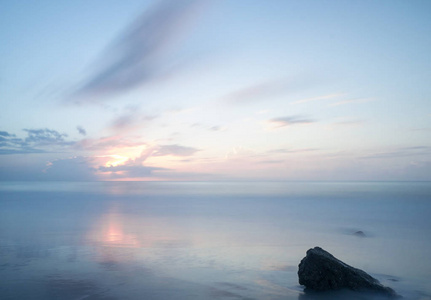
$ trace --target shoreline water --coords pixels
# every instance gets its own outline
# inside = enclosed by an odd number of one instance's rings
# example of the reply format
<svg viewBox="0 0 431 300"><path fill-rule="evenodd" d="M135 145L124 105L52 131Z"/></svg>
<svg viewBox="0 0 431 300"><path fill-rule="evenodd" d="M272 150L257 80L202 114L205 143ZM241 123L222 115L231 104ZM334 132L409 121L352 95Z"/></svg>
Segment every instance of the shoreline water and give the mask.
<svg viewBox="0 0 431 300"><path fill-rule="evenodd" d="M1 294L6 299L25 299L25 292L37 299L86 299L141 299L143 295L155 299L337 299L345 299L345 291L338 294L304 294L296 276L297 266L309 248L321 246L347 263L369 273L408 299L430 299L431 289L427 284L431 274L431 264L427 258L431 245L431 226L429 216L431 212L431 183L236 183L70 183L19 183L11 184L2 182L0 186L0 258ZM365 236L354 235L361 230ZM365 299L374 299L372 294Z"/></svg>

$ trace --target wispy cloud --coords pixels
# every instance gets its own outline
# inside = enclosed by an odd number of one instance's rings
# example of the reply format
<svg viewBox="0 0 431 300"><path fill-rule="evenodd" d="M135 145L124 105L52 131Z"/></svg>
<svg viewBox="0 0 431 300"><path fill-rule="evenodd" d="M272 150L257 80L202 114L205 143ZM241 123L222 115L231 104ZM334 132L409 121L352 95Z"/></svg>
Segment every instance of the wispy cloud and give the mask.
<svg viewBox="0 0 431 300"><path fill-rule="evenodd" d="M374 153L364 156L360 158L367 159L373 159L392 158L422 156L430 156L431 158L431 147L425 146L414 146L412 147L403 147L395 149L391 151L387 151Z"/></svg>
<svg viewBox="0 0 431 300"><path fill-rule="evenodd" d="M330 94L319 96L308 98L303 99L291 102L290 104L302 104L312 102L321 101L325 100L326 101L335 99L340 98L338 102L329 103L328 106L337 106L350 104L354 104L370 102L376 100L373 98L363 98L345 99L346 93L332 93L334 94ZM340 97L342 97L346 100L341 100L342 98Z"/></svg>
<svg viewBox="0 0 431 300"><path fill-rule="evenodd" d="M135 21L130 28L123 33L106 52L102 59L104 67L87 80L77 92L75 96L79 97L91 95L110 94L124 92L153 80L161 75L169 65L166 61L168 59L166 54L174 48L175 41L181 37L184 30L191 17L197 14L197 9L203 1L191 0L164 0L158 2L156 6L146 12Z"/></svg>
<svg viewBox="0 0 431 300"><path fill-rule="evenodd" d="M323 100L333 99L339 97L346 95L343 93L334 93L332 94L324 95L315 97L307 98L291 102L291 104L299 104L311 102Z"/></svg>
<svg viewBox="0 0 431 300"><path fill-rule="evenodd" d="M300 124L309 124L315 122L315 120L302 116L286 116L284 117L274 118L267 121L267 124L272 128L278 128L295 125Z"/></svg>
<svg viewBox="0 0 431 300"><path fill-rule="evenodd" d="M107 136L96 139L83 139L79 141L74 144L74 148L77 150L106 151L115 148L123 148L134 147L147 146L147 143L140 138L117 135L113 135L111 136Z"/></svg>
<svg viewBox="0 0 431 300"><path fill-rule="evenodd" d="M192 128L197 128L206 130L216 132L220 131L224 131L228 128L227 127L218 125L210 126L212 125L207 125L200 123L193 123L193 124L189 126Z"/></svg>
<svg viewBox="0 0 431 300"><path fill-rule="evenodd" d="M376 100L372 98L357 98L359 99L354 99L344 100L329 104L329 106L337 106L350 104L354 104L370 102Z"/></svg>
<svg viewBox="0 0 431 300"><path fill-rule="evenodd" d="M280 81L265 81L267 82L262 82L242 88L232 92L227 95L223 97L223 100L229 103L236 104L246 104L270 97L275 96L287 90L287 83Z"/></svg>
<svg viewBox="0 0 431 300"><path fill-rule="evenodd" d="M231 104L249 104L251 103L265 100L266 101L279 96L295 92L299 90L304 90L315 84L313 79L311 78L298 77L289 79L284 78L280 79L276 79L260 82L243 87L231 92L223 97L221 100Z"/></svg>
<svg viewBox="0 0 431 300"><path fill-rule="evenodd" d="M259 161L256 163L261 164L280 164L286 162L283 160L261 160L263 161Z"/></svg>
<svg viewBox="0 0 431 300"><path fill-rule="evenodd" d="M362 120L351 120L349 121L341 121L333 123L333 125L340 126L359 126L364 124L366 122Z"/></svg>
<svg viewBox="0 0 431 300"><path fill-rule="evenodd" d="M279 148L281 149L276 149L270 150L266 153L271 154L285 154L302 153L316 151L320 150L316 148L311 148L295 149L283 148Z"/></svg>
<svg viewBox="0 0 431 300"><path fill-rule="evenodd" d="M108 127L115 132L122 132L131 130L142 127L145 124L155 119L158 116L152 116L144 114L137 109L130 109L115 118Z"/></svg>
<svg viewBox="0 0 431 300"><path fill-rule="evenodd" d="M359 119L354 117L349 116L346 116L342 117L337 117L333 119L331 123L326 124L326 129L331 130L346 128L360 127L366 125L367 121L363 119Z"/></svg>

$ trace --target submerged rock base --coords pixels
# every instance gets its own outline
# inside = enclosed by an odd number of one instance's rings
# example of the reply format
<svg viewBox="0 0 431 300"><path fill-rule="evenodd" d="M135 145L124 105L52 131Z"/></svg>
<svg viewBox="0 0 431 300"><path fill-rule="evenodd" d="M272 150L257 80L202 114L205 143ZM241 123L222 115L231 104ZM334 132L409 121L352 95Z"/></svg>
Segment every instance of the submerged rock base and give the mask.
<svg viewBox="0 0 431 300"><path fill-rule="evenodd" d="M345 288L356 291L371 291L380 293L392 297L396 297L398 296L396 292L390 288L382 285L379 281L363 271L348 265L334 257L333 255L319 247L315 247L307 251L306 256L301 261L299 265L298 275L299 279L299 284L303 285L308 289L316 291L321 291L336 290Z"/></svg>

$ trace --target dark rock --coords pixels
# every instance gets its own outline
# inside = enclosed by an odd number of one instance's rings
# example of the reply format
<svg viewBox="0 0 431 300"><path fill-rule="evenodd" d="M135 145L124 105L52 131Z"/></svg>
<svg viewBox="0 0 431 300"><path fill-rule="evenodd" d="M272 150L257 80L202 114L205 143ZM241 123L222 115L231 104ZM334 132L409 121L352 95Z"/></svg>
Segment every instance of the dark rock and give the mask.
<svg viewBox="0 0 431 300"><path fill-rule="evenodd" d="M298 275L299 279L299 284L303 285L308 289L319 291L336 290L345 288L357 291L372 291L393 297L398 295L391 288L383 286L379 281L363 271L350 266L339 260L328 252L319 247L307 250L306 257L302 259L299 265Z"/></svg>

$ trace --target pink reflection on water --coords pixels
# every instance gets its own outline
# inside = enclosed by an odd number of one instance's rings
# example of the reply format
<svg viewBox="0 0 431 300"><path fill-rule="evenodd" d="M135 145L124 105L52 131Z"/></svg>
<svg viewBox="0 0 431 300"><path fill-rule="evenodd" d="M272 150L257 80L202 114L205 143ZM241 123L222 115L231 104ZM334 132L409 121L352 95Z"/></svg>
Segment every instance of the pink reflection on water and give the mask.
<svg viewBox="0 0 431 300"><path fill-rule="evenodd" d="M190 242L186 235L184 230L181 225L170 219L149 215L144 212L138 213L123 213L119 202L111 202L105 214L101 214L90 229L86 235L87 244L98 247L109 248L165 248L191 246Z"/></svg>
<svg viewBox="0 0 431 300"><path fill-rule="evenodd" d="M124 216L118 212L118 208L116 204L112 204L106 214L102 214L99 220L97 220L95 224L88 233L87 238L90 244L99 246L110 247L114 247L137 248L142 246L140 241L136 235L132 232L126 229L127 228L127 224L124 219Z"/></svg>
<svg viewBox="0 0 431 300"><path fill-rule="evenodd" d="M124 247L135 248L140 247L140 243L137 239L136 235L124 232L123 223L120 219L120 215L113 213L106 215L107 221L106 225L107 227L104 231L101 237L104 244L113 247Z"/></svg>

